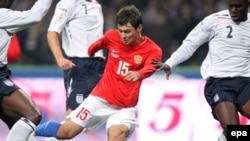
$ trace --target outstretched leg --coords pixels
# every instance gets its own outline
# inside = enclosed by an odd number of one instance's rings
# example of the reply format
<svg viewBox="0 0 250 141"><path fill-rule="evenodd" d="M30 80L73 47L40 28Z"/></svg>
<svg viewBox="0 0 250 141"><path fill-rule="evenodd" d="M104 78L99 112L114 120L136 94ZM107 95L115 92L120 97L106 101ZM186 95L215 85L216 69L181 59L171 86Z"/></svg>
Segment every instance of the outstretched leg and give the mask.
<svg viewBox="0 0 250 141"><path fill-rule="evenodd" d="M10 95L5 95L2 100L1 106L3 117L4 115L4 119L3 121L7 124L10 129L10 131L7 137L7 141L27 141L28 138L32 133L41 120L41 114L38 108L29 96L20 89L18 89L8 94Z"/></svg>
<svg viewBox="0 0 250 141"><path fill-rule="evenodd" d="M80 133L83 129L82 127L75 123L70 120L67 120L62 124L59 122L52 120L49 121L45 123L41 124L36 128L35 133L36 136L50 137L54 137L60 139L71 139Z"/></svg>
<svg viewBox="0 0 250 141"><path fill-rule="evenodd" d="M241 109L241 114L243 115L249 119L250 119L250 100L248 100L243 106Z"/></svg>
<svg viewBox="0 0 250 141"><path fill-rule="evenodd" d="M218 103L215 107L215 114L223 129L223 133L226 138L227 134L226 136L227 131L227 125L238 125L239 123L239 118L237 109L235 105L231 102L222 102ZM225 138L224 140L226 141Z"/></svg>
<svg viewBox="0 0 250 141"><path fill-rule="evenodd" d="M227 140L224 134L222 133L221 133L218 138L218 141L227 141Z"/></svg>

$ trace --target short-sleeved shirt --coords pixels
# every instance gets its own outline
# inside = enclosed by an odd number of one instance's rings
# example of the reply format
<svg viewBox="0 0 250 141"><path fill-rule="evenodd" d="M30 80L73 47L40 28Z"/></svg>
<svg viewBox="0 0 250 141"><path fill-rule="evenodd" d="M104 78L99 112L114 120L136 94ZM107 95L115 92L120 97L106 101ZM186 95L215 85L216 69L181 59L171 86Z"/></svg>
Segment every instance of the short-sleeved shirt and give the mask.
<svg viewBox="0 0 250 141"><path fill-rule="evenodd" d="M62 42L62 47L65 54L69 57L89 57L87 52L88 46L99 38L103 36L103 27L104 21L103 16L102 9L101 5L94 0L91 2L84 0L62 0L58 2L56 7L55 12L52 18L48 31L53 31L61 34ZM95 56L103 57L103 52L99 51Z"/></svg>

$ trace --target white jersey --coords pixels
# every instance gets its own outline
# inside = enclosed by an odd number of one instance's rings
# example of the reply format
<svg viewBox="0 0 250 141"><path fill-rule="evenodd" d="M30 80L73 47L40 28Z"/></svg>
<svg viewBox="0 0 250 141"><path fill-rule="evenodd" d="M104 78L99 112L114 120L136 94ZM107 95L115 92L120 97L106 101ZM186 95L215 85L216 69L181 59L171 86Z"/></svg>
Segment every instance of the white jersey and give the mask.
<svg viewBox="0 0 250 141"><path fill-rule="evenodd" d="M220 78L223 77L234 77L239 76L246 77L250 77L250 18L243 22L237 23L232 21L228 10L225 10L220 12L212 14L203 19L188 35L181 45L171 56L165 63L169 65L171 68L183 62L191 57L198 47L207 42L209 43L209 50L206 57L202 63L201 68L201 74L203 79L206 79L210 77ZM247 15L250 17L250 14Z"/></svg>
<svg viewBox="0 0 250 141"><path fill-rule="evenodd" d="M7 65L7 54L9 46L11 39L11 34L17 32L21 30L29 27L33 25L42 20L42 19L46 14L52 2L52 0L38 0L33 6L30 10L24 11L16 11L9 9L4 8L0 8L0 56L0 67Z"/></svg>
<svg viewBox="0 0 250 141"><path fill-rule="evenodd" d="M65 54L69 57L89 57L87 52L89 45L95 41L99 38L103 36L103 26L104 22L102 10L101 5L94 0L91 2L84 0L76 0L75 2L72 0L62 0L58 2L58 3L53 17L48 30L56 32L62 35L62 47ZM103 51L96 52L96 56L103 56Z"/></svg>

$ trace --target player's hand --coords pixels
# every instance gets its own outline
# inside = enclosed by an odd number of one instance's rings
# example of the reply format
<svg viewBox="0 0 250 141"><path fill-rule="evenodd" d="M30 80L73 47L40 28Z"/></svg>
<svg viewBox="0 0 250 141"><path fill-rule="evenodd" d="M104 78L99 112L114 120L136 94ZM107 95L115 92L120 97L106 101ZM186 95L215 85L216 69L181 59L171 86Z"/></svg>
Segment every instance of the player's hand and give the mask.
<svg viewBox="0 0 250 141"><path fill-rule="evenodd" d="M152 63L158 70L158 71L163 70L165 71L166 75L166 79L169 80L169 77L171 73L171 69L168 65L154 59L153 58Z"/></svg>
<svg viewBox="0 0 250 141"><path fill-rule="evenodd" d="M58 59L57 63L59 67L63 70L67 70L70 69L75 66L75 64L69 60L65 58L63 58L59 60Z"/></svg>
<svg viewBox="0 0 250 141"><path fill-rule="evenodd" d="M125 76L125 79L128 81L136 81L140 79L140 77L138 73L133 71L129 71Z"/></svg>

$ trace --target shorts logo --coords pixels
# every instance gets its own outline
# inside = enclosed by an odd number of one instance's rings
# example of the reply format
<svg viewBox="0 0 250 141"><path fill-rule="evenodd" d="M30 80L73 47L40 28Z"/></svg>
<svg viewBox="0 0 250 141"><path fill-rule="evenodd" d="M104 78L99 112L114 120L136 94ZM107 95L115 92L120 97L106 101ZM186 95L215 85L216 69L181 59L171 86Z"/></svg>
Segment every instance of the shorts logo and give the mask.
<svg viewBox="0 0 250 141"><path fill-rule="evenodd" d="M13 82L10 81L10 80L6 80L4 81L5 85L9 86L13 86L14 85Z"/></svg>
<svg viewBox="0 0 250 141"><path fill-rule="evenodd" d="M76 94L76 102L79 104L83 102L84 98L83 94Z"/></svg>
<svg viewBox="0 0 250 141"><path fill-rule="evenodd" d="M213 98L214 98L214 102L218 102L219 101L219 97L217 93L216 93Z"/></svg>

